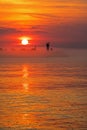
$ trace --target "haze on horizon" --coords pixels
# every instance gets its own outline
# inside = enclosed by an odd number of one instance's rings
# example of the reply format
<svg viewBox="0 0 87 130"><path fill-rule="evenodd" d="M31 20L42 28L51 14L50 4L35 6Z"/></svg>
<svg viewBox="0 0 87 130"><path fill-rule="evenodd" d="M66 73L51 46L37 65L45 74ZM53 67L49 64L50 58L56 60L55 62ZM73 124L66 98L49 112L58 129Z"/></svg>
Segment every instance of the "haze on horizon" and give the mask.
<svg viewBox="0 0 87 130"><path fill-rule="evenodd" d="M31 0L33 1L25 0L14 0L16 1L10 0L0 0L0 47L4 46L5 47L16 45L19 45L20 41L19 38L23 36L27 36L32 38L31 42L32 46L33 44L38 45L42 45L47 42L52 42L53 45L58 47L69 48L87 48L87 1L85 0L49 0L44 0L42 3L42 0Z"/></svg>

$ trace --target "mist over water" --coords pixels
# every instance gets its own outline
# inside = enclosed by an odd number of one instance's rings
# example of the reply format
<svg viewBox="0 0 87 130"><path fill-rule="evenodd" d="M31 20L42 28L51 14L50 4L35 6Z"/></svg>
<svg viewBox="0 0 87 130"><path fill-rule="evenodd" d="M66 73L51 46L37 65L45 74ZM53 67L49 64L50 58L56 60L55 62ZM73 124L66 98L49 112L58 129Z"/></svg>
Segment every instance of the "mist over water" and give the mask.
<svg viewBox="0 0 87 130"><path fill-rule="evenodd" d="M47 57L41 58L0 58L0 129L3 130L3 129L10 130L86 130L87 128L87 115L86 117L87 111L87 66L86 68L87 63L85 58L73 58L73 56L69 57L51 57L45 58Z"/></svg>

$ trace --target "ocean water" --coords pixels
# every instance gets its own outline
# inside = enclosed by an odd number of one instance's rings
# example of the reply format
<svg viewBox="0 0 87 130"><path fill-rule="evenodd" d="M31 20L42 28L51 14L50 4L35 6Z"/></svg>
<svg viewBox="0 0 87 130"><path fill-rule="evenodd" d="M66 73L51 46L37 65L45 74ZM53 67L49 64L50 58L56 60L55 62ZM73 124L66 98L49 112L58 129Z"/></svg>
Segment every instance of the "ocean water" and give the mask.
<svg viewBox="0 0 87 130"><path fill-rule="evenodd" d="M23 59L17 58L11 59L13 58L1 58L0 61L0 130L87 130L87 62L83 61L79 61L65 58L52 57L54 58L34 58L36 59L29 58Z"/></svg>

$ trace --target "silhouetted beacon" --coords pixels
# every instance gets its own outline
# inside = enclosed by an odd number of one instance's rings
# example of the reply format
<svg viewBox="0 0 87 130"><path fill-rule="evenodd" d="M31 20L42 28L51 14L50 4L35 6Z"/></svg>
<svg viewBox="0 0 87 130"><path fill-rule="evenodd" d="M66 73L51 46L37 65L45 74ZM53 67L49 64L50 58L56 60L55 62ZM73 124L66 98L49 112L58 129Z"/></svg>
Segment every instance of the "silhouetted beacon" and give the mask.
<svg viewBox="0 0 87 130"><path fill-rule="evenodd" d="M50 48L50 42L46 43L46 49L49 50Z"/></svg>

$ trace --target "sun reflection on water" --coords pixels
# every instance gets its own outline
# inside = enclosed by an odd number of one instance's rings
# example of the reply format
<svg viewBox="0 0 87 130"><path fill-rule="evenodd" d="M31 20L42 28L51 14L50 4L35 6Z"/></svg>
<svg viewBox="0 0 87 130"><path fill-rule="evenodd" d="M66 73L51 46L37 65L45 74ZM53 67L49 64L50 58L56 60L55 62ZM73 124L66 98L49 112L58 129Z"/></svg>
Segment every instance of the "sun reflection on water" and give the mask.
<svg viewBox="0 0 87 130"><path fill-rule="evenodd" d="M23 78L27 79L29 74L28 72L28 68L25 64L23 67L23 71L22 69L23 73Z"/></svg>
<svg viewBox="0 0 87 130"><path fill-rule="evenodd" d="M22 71L22 75L23 73L22 78L23 76L22 85L25 91L26 89L26 92L29 88L29 76L28 67L25 65L24 64Z"/></svg>
<svg viewBox="0 0 87 130"><path fill-rule="evenodd" d="M23 88L26 90L28 90L29 86L29 84L27 83L23 83Z"/></svg>

